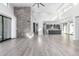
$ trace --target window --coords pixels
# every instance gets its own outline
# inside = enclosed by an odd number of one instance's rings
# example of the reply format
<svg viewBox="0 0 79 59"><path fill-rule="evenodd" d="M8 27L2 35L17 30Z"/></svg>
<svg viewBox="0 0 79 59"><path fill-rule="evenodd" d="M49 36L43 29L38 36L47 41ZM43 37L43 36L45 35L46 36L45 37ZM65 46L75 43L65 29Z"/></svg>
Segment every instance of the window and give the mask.
<svg viewBox="0 0 79 59"><path fill-rule="evenodd" d="M3 3L3 5L8 6L8 3Z"/></svg>

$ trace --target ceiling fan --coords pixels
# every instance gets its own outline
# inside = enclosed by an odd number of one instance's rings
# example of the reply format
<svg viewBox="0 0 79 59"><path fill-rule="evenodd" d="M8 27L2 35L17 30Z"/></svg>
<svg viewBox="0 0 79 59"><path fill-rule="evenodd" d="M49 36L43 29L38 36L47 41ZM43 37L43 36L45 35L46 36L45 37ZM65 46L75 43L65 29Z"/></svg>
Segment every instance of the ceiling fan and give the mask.
<svg viewBox="0 0 79 59"><path fill-rule="evenodd" d="M35 3L31 6L36 6L36 4L39 9L40 5L44 7L46 6L42 3Z"/></svg>

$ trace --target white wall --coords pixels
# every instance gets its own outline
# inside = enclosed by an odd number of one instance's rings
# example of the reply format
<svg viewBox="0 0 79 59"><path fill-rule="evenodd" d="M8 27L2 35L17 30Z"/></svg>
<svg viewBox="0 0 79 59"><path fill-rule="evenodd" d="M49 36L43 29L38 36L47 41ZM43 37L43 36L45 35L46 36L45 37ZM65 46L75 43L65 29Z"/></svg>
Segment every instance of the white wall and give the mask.
<svg viewBox="0 0 79 59"><path fill-rule="evenodd" d="M14 15L13 7L12 6L8 4L8 6L6 6L2 3L0 3L0 14L3 15L7 16L11 18L12 18L11 31L11 36L12 38L16 38L16 17Z"/></svg>
<svg viewBox="0 0 79 59"><path fill-rule="evenodd" d="M62 23L66 22L67 23L71 21L75 22L74 23L74 40L79 40L79 18L76 18L74 17L79 16L79 4L75 5L73 5L73 7L69 10L67 12L63 13L61 17L63 17L61 19Z"/></svg>
<svg viewBox="0 0 79 59"><path fill-rule="evenodd" d="M75 39L78 40L79 40L79 16L74 18L75 20Z"/></svg>
<svg viewBox="0 0 79 59"><path fill-rule="evenodd" d="M57 10L57 8L62 4L58 3L56 4L56 3L46 3L46 4L44 4L45 5L45 7L44 6L41 6L39 8L37 6L35 6L31 8L32 9L32 21L38 23L38 28L40 29L38 31L39 31L39 35L42 35L43 34L43 23L44 21L53 21L54 20L53 17L55 17L56 16L56 10ZM32 27L32 28L34 28ZM31 25L32 26L32 25Z"/></svg>
<svg viewBox="0 0 79 59"><path fill-rule="evenodd" d="M59 15L60 16L60 19L58 18L55 20L61 23L62 26L62 23L68 23L72 21L74 22L74 38L76 40L79 39L79 29L78 28L79 28L79 23L78 20L76 20L76 18L74 17L79 16L79 4L75 5L74 4L69 4L69 5L64 7L66 9L68 6L72 7L68 11L64 12L65 10L62 10ZM55 11L53 12L53 7L50 9L50 8L48 8L48 6L44 8L41 7L41 9L39 8L38 9L35 8L32 10L32 17L34 17L32 19L35 22L38 22L39 23L39 28L42 28L43 25L43 21L47 20L47 21L51 21L51 20L54 21L53 17L56 16L56 13L55 12L57 12L57 11ZM43 34L41 33L43 31L41 30L41 32L38 33ZM62 12L63 14L61 16L60 15ZM47 8L45 9L45 8ZM40 20L42 20L40 21ZM49 6L50 7L50 6ZM63 8L62 8L63 9ZM39 11L40 10L40 11ZM51 11L50 10L51 10ZM64 13L63 13L64 12Z"/></svg>

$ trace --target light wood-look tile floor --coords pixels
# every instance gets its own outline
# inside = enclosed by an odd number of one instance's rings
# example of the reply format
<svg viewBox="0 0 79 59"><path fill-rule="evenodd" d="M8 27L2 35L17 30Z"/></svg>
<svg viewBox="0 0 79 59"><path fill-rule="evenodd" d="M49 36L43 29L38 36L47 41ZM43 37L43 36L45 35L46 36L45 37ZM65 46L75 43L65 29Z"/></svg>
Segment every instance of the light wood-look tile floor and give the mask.
<svg viewBox="0 0 79 59"><path fill-rule="evenodd" d="M41 36L37 37L39 36L35 36L31 39L27 38L14 39L10 40L0 43L0 56L78 56L79 54L79 41L73 40L65 39L60 35L44 35L46 36Z"/></svg>

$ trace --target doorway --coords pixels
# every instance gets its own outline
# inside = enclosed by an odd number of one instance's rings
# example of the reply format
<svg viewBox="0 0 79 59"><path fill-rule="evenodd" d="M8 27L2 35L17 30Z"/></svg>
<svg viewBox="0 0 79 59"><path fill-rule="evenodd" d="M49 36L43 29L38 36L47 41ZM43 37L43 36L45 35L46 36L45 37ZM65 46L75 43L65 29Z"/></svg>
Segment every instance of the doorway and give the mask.
<svg viewBox="0 0 79 59"><path fill-rule="evenodd" d="M67 23L64 23L63 26L63 30L64 34L67 34L67 28L68 30Z"/></svg>
<svg viewBox="0 0 79 59"><path fill-rule="evenodd" d="M33 23L33 33L37 35L38 35L38 24L37 23Z"/></svg>
<svg viewBox="0 0 79 59"><path fill-rule="evenodd" d="M64 23L63 26L63 31L64 35L66 38L66 39L70 40L74 39L74 34L73 36L74 32L74 23L72 22L67 22L69 23Z"/></svg>

